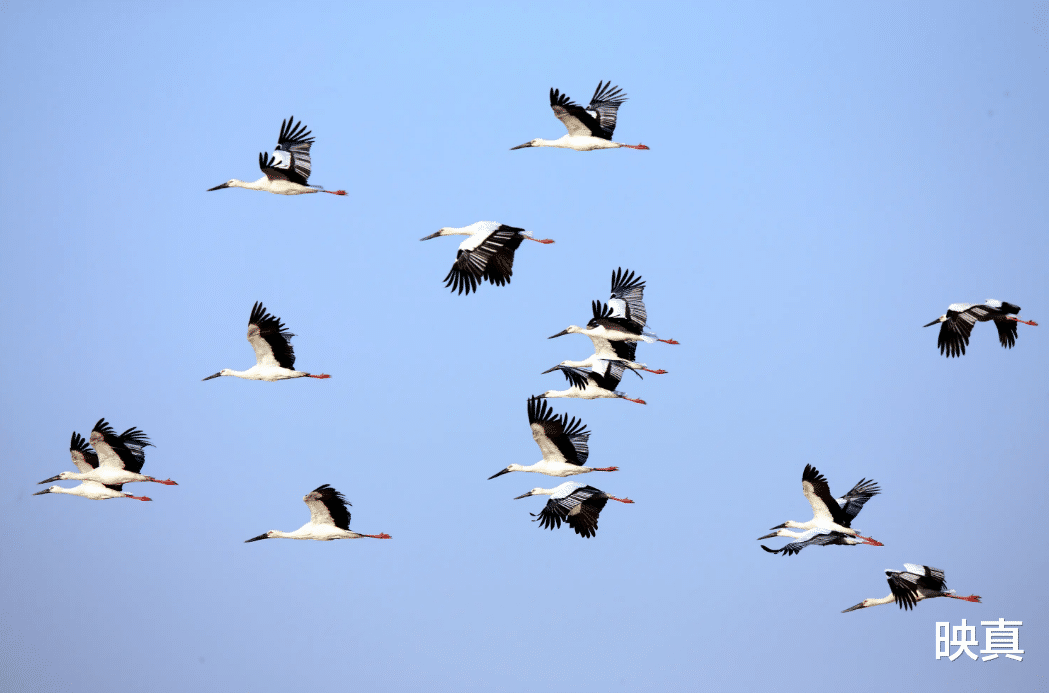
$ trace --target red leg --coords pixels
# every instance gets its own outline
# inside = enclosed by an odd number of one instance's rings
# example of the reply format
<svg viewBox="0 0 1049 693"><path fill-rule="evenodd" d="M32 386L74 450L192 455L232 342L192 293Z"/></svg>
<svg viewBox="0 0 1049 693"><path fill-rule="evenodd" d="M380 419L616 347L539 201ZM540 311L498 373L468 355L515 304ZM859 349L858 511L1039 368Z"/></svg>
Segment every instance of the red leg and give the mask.
<svg viewBox="0 0 1049 693"><path fill-rule="evenodd" d="M381 539L390 539L392 538L389 534L381 533L377 535L369 535L365 534L361 536L372 538Z"/></svg>
<svg viewBox="0 0 1049 693"><path fill-rule="evenodd" d="M662 339L658 339L657 341L662 342L669 344L676 345L681 344L677 341L672 339L666 340Z"/></svg>
<svg viewBox="0 0 1049 693"><path fill-rule="evenodd" d="M319 379L327 379L331 377L330 375L326 374L312 375L312 374L307 377L309 377Z"/></svg>
<svg viewBox="0 0 1049 693"><path fill-rule="evenodd" d="M544 244L551 244L555 241L551 239L538 239L525 236L526 239L530 240Z"/></svg>
<svg viewBox="0 0 1049 693"><path fill-rule="evenodd" d="M856 533L855 537L862 540L866 543L876 546L883 546L884 544L878 541L871 538L862 536Z"/></svg>
<svg viewBox="0 0 1049 693"><path fill-rule="evenodd" d="M151 501L152 499L148 497L142 496L144 497L138 497L128 494L127 493L125 497L132 499L143 501Z"/></svg>
<svg viewBox="0 0 1049 693"><path fill-rule="evenodd" d="M1034 321L1029 321L1025 320L1015 317L1010 316L1007 319L1015 321L1021 323L1033 326L1038 326L1038 323Z"/></svg>
<svg viewBox="0 0 1049 693"><path fill-rule="evenodd" d="M642 368L641 370L655 374L664 374L668 373L668 371L661 369L656 370L652 370L647 368Z"/></svg>
<svg viewBox="0 0 1049 693"><path fill-rule="evenodd" d="M346 191L343 190L333 191L324 190L323 192L331 194L343 196L347 195Z"/></svg>
<svg viewBox="0 0 1049 693"><path fill-rule="evenodd" d="M637 144L639 145L623 145L623 146L639 150L647 150L651 149L647 146L642 144Z"/></svg>
<svg viewBox="0 0 1049 693"><path fill-rule="evenodd" d="M593 471L611 472L618 471L619 468L615 466L610 466L612 467L598 468L593 468Z"/></svg>
<svg viewBox="0 0 1049 693"><path fill-rule="evenodd" d="M629 504L633 504L635 502L627 498L620 498L609 496L609 499Z"/></svg>
<svg viewBox="0 0 1049 693"><path fill-rule="evenodd" d="M644 400L626 397L623 397L625 400L641 404L648 404Z"/></svg>
<svg viewBox="0 0 1049 693"><path fill-rule="evenodd" d="M177 483L170 479L163 480L151 479L152 481L166 485L178 485Z"/></svg>

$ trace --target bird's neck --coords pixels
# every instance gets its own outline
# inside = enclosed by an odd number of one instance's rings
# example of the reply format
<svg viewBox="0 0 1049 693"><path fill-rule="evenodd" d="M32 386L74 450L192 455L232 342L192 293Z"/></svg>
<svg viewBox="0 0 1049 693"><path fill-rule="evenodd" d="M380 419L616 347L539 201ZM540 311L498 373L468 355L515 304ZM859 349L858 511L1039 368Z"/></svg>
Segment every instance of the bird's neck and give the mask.
<svg viewBox="0 0 1049 693"><path fill-rule="evenodd" d="M890 594L888 596L878 599L872 599L868 605L869 606L873 606L891 603L896 601L894 595Z"/></svg>
<svg viewBox="0 0 1049 693"><path fill-rule="evenodd" d="M251 182L236 180L230 183L230 187L238 187L251 190L266 190L268 187L269 180L265 175L263 177L255 181Z"/></svg>

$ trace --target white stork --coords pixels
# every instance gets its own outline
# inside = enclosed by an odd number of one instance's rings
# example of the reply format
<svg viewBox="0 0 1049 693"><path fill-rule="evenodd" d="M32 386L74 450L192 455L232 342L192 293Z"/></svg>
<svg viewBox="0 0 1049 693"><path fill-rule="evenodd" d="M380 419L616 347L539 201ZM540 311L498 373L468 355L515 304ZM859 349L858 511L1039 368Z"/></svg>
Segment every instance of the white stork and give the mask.
<svg viewBox="0 0 1049 693"><path fill-rule="evenodd" d="M101 500L117 498L128 498L143 501L151 501L150 497L141 497L122 492L122 484L104 484L94 481L86 480L77 486L69 489L59 486L53 486L31 495L42 495L50 493L66 494L83 497L94 500ZM74 464L83 474L89 474L99 467L99 456L89 448L84 438L74 431L71 438L70 449L71 457Z"/></svg>
<svg viewBox="0 0 1049 693"><path fill-rule="evenodd" d="M617 109L628 98L619 87L610 87L610 81L598 85L588 107L584 109L570 100L566 94L562 94L556 89L550 88L550 104L555 116L567 127L568 133L555 141L538 138L510 149L514 150L529 147L554 147L585 151L623 147L648 151L649 147L642 144L630 145L611 141L617 120Z"/></svg>
<svg viewBox="0 0 1049 693"><path fill-rule="evenodd" d="M913 609L917 602L934 597L946 597L979 603L982 597L976 595L964 596L955 595L954 590L946 590L944 571L927 566L905 563L905 571L884 570L891 592L888 596L877 599L866 599L862 602L843 611L842 613L896 601L903 610Z"/></svg>
<svg viewBox="0 0 1049 693"><path fill-rule="evenodd" d="M93 464L91 459L84 455L84 463L91 469L86 469L78 461L78 455L83 455L86 448L79 444L74 445L76 451L71 450L74 462L82 473L64 472L38 483L42 484L55 481L68 480L92 481L105 485L115 486L135 482L153 482L168 485L178 485L170 479L161 480L140 473L145 461L144 447L152 445L144 433L136 428L131 428L118 435L112 427L102 418L95 424L90 437L90 444L95 450L98 464Z"/></svg>
<svg viewBox="0 0 1049 693"><path fill-rule="evenodd" d="M261 302L256 302L250 315L247 339L254 349L257 361L256 365L245 371L226 369L203 379L204 381L223 376L232 376L244 379L268 381L268 382L305 377L324 379L331 378L326 374L317 375L294 370L295 356L293 347L289 340L296 335L287 331L281 319L268 313Z"/></svg>
<svg viewBox="0 0 1049 693"><path fill-rule="evenodd" d="M626 498L617 498L593 487L571 482L566 482L552 489L536 488L514 499L519 499L535 495L546 495L551 496L545 507L538 516L530 512L540 523L540 527L552 530L565 522L578 534L586 539L596 535L599 514L609 500L631 504L635 502Z"/></svg>
<svg viewBox="0 0 1049 693"><path fill-rule="evenodd" d="M648 404L643 400L629 397L624 393L616 390L626 369L621 361L612 361L598 360L597 367L589 370L559 365L547 370L544 374L559 370L563 373L572 387L564 391L549 390L535 397L544 398L577 398L590 400L601 398L619 398L641 404Z"/></svg>
<svg viewBox="0 0 1049 693"><path fill-rule="evenodd" d="M672 339L661 339L654 333L646 329L647 312L643 299L645 282L632 271L618 268L612 275L610 300L605 305L598 301L592 301L593 317L584 329L574 324L554 335L550 339L573 333L586 334L593 342L595 353L600 359L633 361L633 353L629 351L629 359L614 348L611 343L625 341L631 342L644 341L650 344L657 341L675 345L680 343Z"/></svg>
<svg viewBox="0 0 1049 693"><path fill-rule="evenodd" d="M558 477L564 477L596 471L608 472L617 471L618 467L592 468L584 466L589 455L588 442L590 434L582 422L574 417L569 421L567 413L557 416L544 400L531 396L528 401L528 417L533 437L543 454L543 460L530 466L512 464L491 476L490 480L507 473L516 471L535 472Z"/></svg>
<svg viewBox="0 0 1049 693"><path fill-rule="evenodd" d="M207 190L211 191L233 187L264 191L284 195L296 195L323 192L340 196L348 194L343 190L329 191L319 186L307 184L311 169L310 149L314 140L301 122L296 123L293 116L282 123L277 146L273 153L267 157L265 153L259 153L259 167L265 175L257 181L249 182L233 179Z"/></svg>
<svg viewBox="0 0 1049 693"><path fill-rule="evenodd" d="M1018 335L1017 322L1037 327L1036 322L1023 319L1018 316L1020 309L1017 305L989 298L984 304L951 304L946 314L925 325L926 327L941 323L938 339L938 345L941 354L949 358L964 355L970 338L971 331L976 322L994 321L1003 348L1013 348Z"/></svg>
<svg viewBox="0 0 1049 693"><path fill-rule="evenodd" d="M334 489L329 484L324 484L302 498L310 509L311 517L309 522L293 532L285 532L273 530L245 541L247 543L270 538L278 538L327 541L338 539L355 539L363 537L381 539L391 539L390 535L382 533L376 535L362 534L350 530L349 525L351 516L347 506L351 505L342 494Z"/></svg>
<svg viewBox="0 0 1049 693"><path fill-rule="evenodd" d="M457 289L459 294L476 291L478 284L487 279L493 285L501 286L510 283L514 254L524 240L530 240L544 244L555 243L550 239L537 239L523 229L489 221L480 221L461 228L445 227L434 233L419 240L423 241L448 235L465 235L469 237L459 245L456 259L445 280L445 287L451 287L453 294Z"/></svg>
<svg viewBox="0 0 1049 693"><path fill-rule="evenodd" d="M830 492L828 482L815 467L807 464L803 471L802 482L803 493L813 509L814 518L804 523L789 521L770 528L774 530L783 528L810 529L828 529L861 539L870 539L860 535L858 530L851 528L851 522L870 498L880 493L880 489L875 482L862 479L846 494L841 498L834 498Z"/></svg>
<svg viewBox="0 0 1049 693"><path fill-rule="evenodd" d="M787 544L776 550L760 545L765 551L774 554L781 553L785 556L793 555L798 553L808 545L849 545L866 544L876 546L884 546L881 542L868 538L851 536L829 529L812 529L802 533L796 533L786 529L780 529L773 533L759 538L761 540L776 537L790 537L798 540Z"/></svg>

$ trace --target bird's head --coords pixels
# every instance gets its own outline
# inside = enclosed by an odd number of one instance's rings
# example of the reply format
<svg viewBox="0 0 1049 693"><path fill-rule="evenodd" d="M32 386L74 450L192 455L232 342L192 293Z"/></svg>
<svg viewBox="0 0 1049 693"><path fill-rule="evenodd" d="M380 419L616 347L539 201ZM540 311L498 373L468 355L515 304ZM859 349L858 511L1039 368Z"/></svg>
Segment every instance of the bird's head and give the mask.
<svg viewBox="0 0 1049 693"><path fill-rule="evenodd" d="M567 334L577 333L581 333L584 331L581 327L574 325L570 325L564 330L547 338L551 339L566 335Z"/></svg>
<svg viewBox="0 0 1049 693"><path fill-rule="evenodd" d="M925 325L923 327L931 326L946 321L947 317L945 314Z"/></svg>
<svg viewBox="0 0 1049 693"><path fill-rule="evenodd" d="M511 148L511 151L523 148L539 146L538 145L541 139L537 138L530 141L520 145Z"/></svg>
<svg viewBox="0 0 1049 693"><path fill-rule="evenodd" d="M865 599L860 603L842 611L842 613L846 613L852 611L872 606L874 601L873 599Z"/></svg>
<svg viewBox="0 0 1049 693"><path fill-rule="evenodd" d="M63 481L67 480L71 480L71 472L62 472L60 474L44 480L37 483L43 484L61 480ZM48 490L44 492L48 492L52 489L48 489ZM58 488L57 486L52 488Z"/></svg>
<svg viewBox="0 0 1049 693"><path fill-rule="evenodd" d="M206 381L212 379L222 376L228 376L232 374L232 370L227 368L228 369L223 369L219 372L209 376L205 377L202 381Z"/></svg>
<svg viewBox="0 0 1049 693"><path fill-rule="evenodd" d="M273 538L273 536L276 530L272 530L265 533L257 536L245 541L244 543L249 543L265 539Z"/></svg>
<svg viewBox="0 0 1049 693"><path fill-rule="evenodd" d="M535 495L541 495L547 493L547 490L539 487L537 487L526 493L516 497L513 499L520 499Z"/></svg>
<svg viewBox="0 0 1049 693"><path fill-rule="evenodd" d="M242 181L235 179L231 179L225 183L219 185L209 189L206 191L213 191L231 187L240 187Z"/></svg>
<svg viewBox="0 0 1049 693"><path fill-rule="evenodd" d="M516 464L511 464L504 469L487 478L490 480L507 473L521 470L521 466Z"/></svg>
<svg viewBox="0 0 1049 693"><path fill-rule="evenodd" d="M60 489L61 487L57 486L52 486L33 494L34 496L47 494L56 492L56 489ZM39 482L42 483L47 483L45 482Z"/></svg>
<svg viewBox="0 0 1049 693"><path fill-rule="evenodd" d="M783 536L788 536L790 535L783 533L787 531L784 529L778 529L772 533L758 538L758 540L768 539Z"/></svg>

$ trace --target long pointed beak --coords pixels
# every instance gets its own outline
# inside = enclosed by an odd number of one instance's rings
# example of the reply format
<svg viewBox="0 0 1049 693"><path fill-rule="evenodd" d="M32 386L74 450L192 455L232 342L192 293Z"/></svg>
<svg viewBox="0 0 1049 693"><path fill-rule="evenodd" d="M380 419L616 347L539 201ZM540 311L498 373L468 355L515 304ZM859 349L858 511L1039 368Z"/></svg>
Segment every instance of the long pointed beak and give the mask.
<svg viewBox="0 0 1049 693"><path fill-rule="evenodd" d="M779 535L775 532L772 533L758 538L758 540L762 540L766 539L775 538Z"/></svg>
<svg viewBox="0 0 1049 693"><path fill-rule="evenodd" d="M269 538L267 534L265 533L245 541L244 543L249 543Z"/></svg>
<svg viewBox="0 0 1049 693"><path fill-rule="evenodd" d="M439 237L441 235L439 231L436 233L432 234L422 238L419 240L423 241Z"/></svg>
<svg viewBox="0 0 1049 693"><path fill-rule="evenodd" d="M50 478L43 480L45 481L38 482L38 484L42 484L54 482L60 480L60 475L57 475Z"/></svg>
<svg viewBox="0 0 1049 693"><path fill-rule="evenodd" d="M525 143L511 148L511 151L523 148L531 147L533 146L530 141Z"/></svg>
<svg viewBox="0 0 1049 693"><path fill-rule="evenodd" d="M860 603L842 611L842 613L845 613L859 609L864 608L864 605L862 601L861 603Z"/></svg>
<svg viewBox="0 0 1049 693"><path fill-rule="evenodd" d="M51 492L50 488L49 488L42 491L32 494L32 495L36 496L51 493Z"/></svg>
<svg viewBox="0 0 1049 693"><path fill-rule="evenodd" d="M516 497L513 499L521 499L533 495L531 491L528 492L522 495Z"/></svg>
<svg viewBox="0 0 1049 693"><path fill-rule="evenodd" d="M224 183L209 189L206 191L213 191L229 187L228 183Z"/></svg>
<svg viewBox="0 0 1049 693"><path fill-rule="evenodd" d="M216 378L221 376L221 372L212 375L204 378L202 381L205 381Z"/></svg>
<svg viewBox="0 0 1049 693"><path fill-rule="evenodd" d="M938 318L925 325L922 327L926 327L934 325L941 322L941 318Z"/></svg>
<svg viewBox="0 0 1049 693"><path fill-rule="evenodd" d="M786 523L782 523L782 524L775 526L771 528L769 528L773 530L786 528Z"/></svg>
<svg viewBox="0 0 1049 693"><path fill-rule="evenodd" d="M569 333L567 329L549 337L547 339L551 339L559 337L565 335Z"/></svg>
<svg viewBox="0 0 1049 693"><path fill-rule="evenodd" d="M488 476L488 480L490 480L500 476L509 472L511 470L507 469L504 469L489 477Z"/></svg>
<svg viewBox="0 0 1049 693"><path fill-rule="evenodd" d="M540 373L543 374L550 373L560 368L560 366L556 366Z"/></svg>

